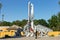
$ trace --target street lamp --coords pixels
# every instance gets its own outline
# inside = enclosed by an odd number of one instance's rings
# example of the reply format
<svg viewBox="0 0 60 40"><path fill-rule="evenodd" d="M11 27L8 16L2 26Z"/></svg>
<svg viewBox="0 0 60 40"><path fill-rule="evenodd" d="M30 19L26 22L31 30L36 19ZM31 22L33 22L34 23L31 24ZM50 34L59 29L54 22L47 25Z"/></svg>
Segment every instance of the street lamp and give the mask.
<svg viewBox="0 0 60 40"><path fill-rule="evenodd" d="M58 3L60 6L60 1Z"/></svg>
<svg viewBox="0 0 60 40"><path fill-rule="evenodd" d="M2 4L0 2L0 14L1 12Z"/></svg>
<svg viewBox="0 0 60 40"><path fill-rule="evenodd" d="M59 11L60 9L60 0L59 0L58 5L59 3Z"/></svg>
<svg viewBox="0 0 60 40"><path fill-rule="evenodd" d="M0 16L1 14L2 3L0 1ZM1 20L0 22L1 24Z"/></svg>

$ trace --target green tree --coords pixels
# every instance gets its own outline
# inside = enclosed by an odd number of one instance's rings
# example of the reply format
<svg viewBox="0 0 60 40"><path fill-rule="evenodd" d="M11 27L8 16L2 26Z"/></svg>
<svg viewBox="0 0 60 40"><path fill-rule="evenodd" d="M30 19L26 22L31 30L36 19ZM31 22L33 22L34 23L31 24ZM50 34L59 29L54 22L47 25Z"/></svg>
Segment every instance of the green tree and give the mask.
<svg viewBox="0 0 60 40"><path fill-rule="evenodd" d="M58 17L57 19L58 23L57 21L57 27L60 32L60 11L57 16Z"/></svg>
<svg viewBox="0 0 60 40"><path fill-rule="evenodd" d="M21 22L22 25L20 26L24 27L27 23L27 20L23 19Z"/></svg>
<svg viewBox="0 0 60 40"><path fill-rule="evenodd" d="M39 24L40 24L44 26L48 26L47 22L45 21L47 20L41 19L38 20Z"/></svg>
<svg viewBox="0 0 60 40"><path fill-rule="evenodd" d="M21 21L17 20L15 21L14 22L13 20L12 25L16 25L21 26L21 24L22 26Z"/></svg>
<svg viewBox="0 0 60 40"><path fill-rule="evenodd" d="M34 22L35 25L38 25L39 24L38 20L35 19Z"/></svg>
<svg viewBox="0 0 60 40"><path fill-rule="evenodd" d="M17 20L12 22L12 25L17 25L23 27L27 24L27 20L23 19L22 21Z"/></svg>
<svg viewBox="0 0 60 40"><path fill-rule="evenodd" d="M49 26L51 28L54 30L58 30L56 29L57 27L57 17L58 16L54 15L51 17L52 18L48 20Z"/></svg>
<svg viewBox="0 0 60 40"><path fill-rule="evenodd" d="M11 22L4 21L0 23L0 26L11 26Z"/></svg>

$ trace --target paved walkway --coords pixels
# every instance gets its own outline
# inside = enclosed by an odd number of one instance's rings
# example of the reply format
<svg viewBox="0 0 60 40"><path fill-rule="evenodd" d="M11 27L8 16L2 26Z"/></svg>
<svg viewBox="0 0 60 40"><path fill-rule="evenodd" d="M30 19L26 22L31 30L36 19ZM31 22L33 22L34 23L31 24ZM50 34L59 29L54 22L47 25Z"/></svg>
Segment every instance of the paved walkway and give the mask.
<svg viewBox="0 0 60 40"><path fill-rule="evenodd" d="M36 39L33 37L23 37L21 38L10 38L0 39L1 40L60 40L60 37L40 37Z"/></svg>

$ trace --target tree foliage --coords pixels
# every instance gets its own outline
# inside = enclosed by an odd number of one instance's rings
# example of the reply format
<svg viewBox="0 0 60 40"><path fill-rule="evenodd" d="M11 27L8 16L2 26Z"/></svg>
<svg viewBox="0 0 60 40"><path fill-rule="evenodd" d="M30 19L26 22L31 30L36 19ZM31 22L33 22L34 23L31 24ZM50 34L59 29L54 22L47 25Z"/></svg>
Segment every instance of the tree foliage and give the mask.
<svg viewBox="0 0 60 40"><path fill-rule="evenodd" d="M11 22L3 21L5 22L0 22L0 26L11 26L12 25Z"/></svg>
<svg viewBox="0 0 60 40"><path fill-rule="evenodd" d="M39 20L35 19L34 21L34 25L39 25L37 24L45 26L57 31L57 30L60 31L60 12L56 15L52 15L50 19L47 20L49 21L47 21L43 19L37 19ZM0 26L8 26L17 25L23 27L27 24L27 20L25 19L21 20L17 20L12 22L3 21L2 23L0 20Z"/></svg>
<svg viewBox="0 0 60 40"><path fill-rule="evenodd" d="M60 32L60 13L59 11L58 15L54 15L48 20L49 28L53 29L54 30L59 30Z"/></svg>

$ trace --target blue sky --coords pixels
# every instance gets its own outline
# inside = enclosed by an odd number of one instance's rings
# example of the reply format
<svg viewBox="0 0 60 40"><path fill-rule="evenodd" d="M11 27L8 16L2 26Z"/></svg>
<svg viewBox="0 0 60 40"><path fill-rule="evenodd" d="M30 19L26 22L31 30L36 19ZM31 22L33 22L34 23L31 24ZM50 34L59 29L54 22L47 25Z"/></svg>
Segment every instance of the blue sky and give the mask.
<svg viewBox="0 0 60 40"><path fill-rule="evenodd" d="M2 2L3 7L2 8L2 12L0 14L0 20L2 20L1 17L2 19L1 15L4 14L5 15L4 20L7 21L13 21L17 20L28 19L28 0L0 0L1 4ZM47 20L53 15L58 13L59 12L59 8L58 1L60 0L30 0L34 5L34 19L43 19Z"/></svg>

